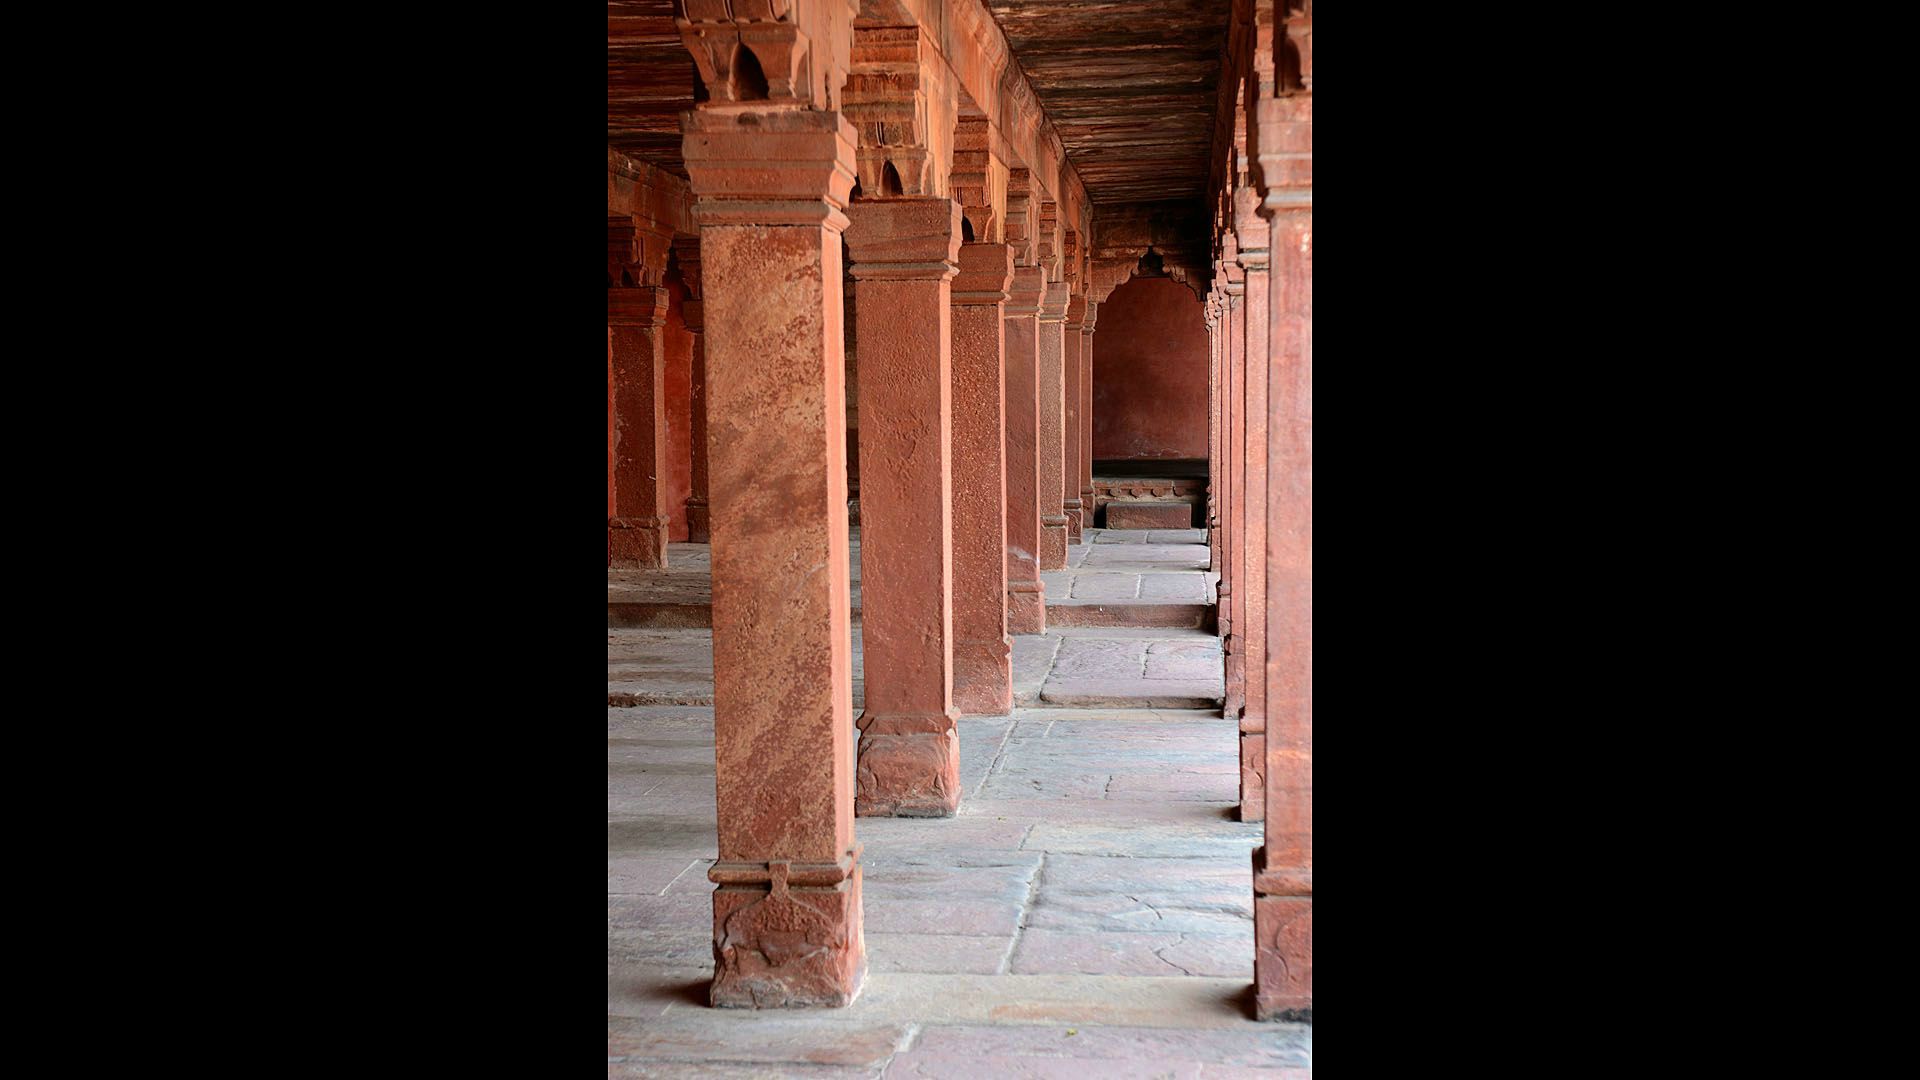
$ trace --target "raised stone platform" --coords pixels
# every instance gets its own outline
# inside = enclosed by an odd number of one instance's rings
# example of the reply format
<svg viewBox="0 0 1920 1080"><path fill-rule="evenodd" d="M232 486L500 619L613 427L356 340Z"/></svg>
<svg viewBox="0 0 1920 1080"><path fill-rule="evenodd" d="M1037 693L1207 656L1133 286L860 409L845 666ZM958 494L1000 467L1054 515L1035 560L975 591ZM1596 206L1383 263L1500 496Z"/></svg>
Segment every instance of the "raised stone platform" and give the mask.
<svg viewBox="0 0 1920 1080"><path fill-rule="evenodd" d="M1105 523L1106 527L1112 529L1187 529L1193 526L1194 506L1188 502L1138 501L1118 501L1108 504Z"/></svg>
<svg viewBox="0 0 1920 1080"><path fill-rule="evenodd" d="M1207 569L1209 557L1204 529L1124 530L1088 529L1088 543L1069 546L1067 570L1044 572L1048 627L1152 627L1213 630L1218 575Z"/></svg>

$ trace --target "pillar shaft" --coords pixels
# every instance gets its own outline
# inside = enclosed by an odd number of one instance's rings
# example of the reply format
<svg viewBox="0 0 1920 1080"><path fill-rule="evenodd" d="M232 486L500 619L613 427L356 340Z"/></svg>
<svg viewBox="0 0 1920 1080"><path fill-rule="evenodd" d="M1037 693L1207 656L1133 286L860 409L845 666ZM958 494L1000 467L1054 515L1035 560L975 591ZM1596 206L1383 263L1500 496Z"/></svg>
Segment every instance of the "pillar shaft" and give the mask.
<svg viewBox="0 0 1920 1080"><path fill-rule="evenodd" d="M1005 338L1004 304L1012 273L1013 253L1007 244L971 244L960 247L959 272L952 284L952 404L954 631L954 705L962 715L1000 715L1012 710L1011 641L1008 630Z"/></svg>
<svg viewBox="0 0 1920 1080"><path fill-rule="evenodd" d="M706 351L716 770L719 858L714 867L714 1005L747 1007L845 1005L857 994L866 970L861 916L859 850L854 840L849 553L846 515L841 260L842 209L853 182L854 131L833 111L761 111L746 125L737 115L697 109L684 119L684 154L695 194L706 289Z"/></svg>
<svg viewBox="0 0 1920 1080"><path fill-rule="evenodd" d="M856 813L865 816L949 816L959 805L959 746L953 704L953 571L951 517L951 288L961 235L960 205L945 197L881 199L853 203L846 237L856 280L861 472L861 568L865 709L861 717Z"/></svg>
<svg viewBox="0 0 1920 1080"><path fill-rule="evenodd" d="M1225 716L1237 719L1243 706L1246 677L1243 617L1246 599L1247 534L1245 524L1247 509L1245 498L1246 431L1244 405L1247 359L1245 350L1243 281L1229 284L1225 325L1225 343L1230 381L1227 403L1228 415L1226 457L1228 476L1229 506L1225 528L1228 539L1227 562L1231 569L1231 595L1224 600L1229 606L1229 634L1225 643Z"/></svg>
<svg viewBox="0 0 1920 1080"><path fill-rule="evenodd" d="M1268 387L1266 581L1267 632L1265 845L1256 856L1256 1008L1261 1017L1310 1015L1312 1003L1312 669L1312 210L1308 208L1276 213L1272 231L1271 381Z"/></svg>
<svg viewBox="0 0 1920 1080"><path fill-rule="evenodd" d="M1081 410L1079 430L1081 444L1079 484L1084 525L1093 528L1096 524L1096 496L1092 481L1092 452L1094 333L1099 303L1089 300L1082 333L1081 370Z"/></svg>
<svg viewBox="0 0 1920 1080"><path fill-rule="evenodd" d="M1266 604L1267 450L1269 358L1269 321L1267 249L1241 246L1241 260L1245 273L1246 301L1243 306L1245 375L1242 397L1245 443L1243 493L1248 512L1244 515L1245 551L1243 587L1239 591L1241 606L1237 629L1244 671L1242 712L1239 721L1241 736L1241 821L1264 820L1266 679ZM1266 233L1266 223L1255 218L1248 223L1249 244L1255 232Z"/></svg>
<svg viewBox="0 0 1920 1080"><path fill-rule="evenodd" d="M1063 372L1064 350L1064 319L1069 300L1069 285L1061 282L1047 285L1039 315L1039 340L1036 368L1040 410L1037 440L1040 475L1041 546L1039 554L1041 570L1065 569L1069 536L1064 504L1065 472L1065 392Z"/></svg>
<svg viewBox="0 0 1920 1080"><path fill-rule="evenodd" d="M665 566L668 521L664 477L666 455L665 378L663 332L669 297L664 287L642 286L608 288L608 312L615 394L615 512L608 520L610 565L622 568L660 568Z"/></svg>
<svg viewBox="0 0 1920 1080"><path fill-rule="evenodd" d="M1016 634L1039 634L1045 631L1044 586L1040 577L1041 525L1038 443L1040 400L1038 392L1038 315L1044 290L1044 270L1036 266L1015 269L1006 310L1006 443L1008 615L1009 632Z"/></svg>
<svg viewBox="0 0 1920 1080"><path fill-rule="evenodd" d="M1224 475L1221 451L1222 407L1225 392L1221 362L1217 297L1210 295L1207 302L1207 316L1209 351L1209 425L1208 480L1205 498L1205 519L1209 548L1209 568L1224 578L1225 571L1219 525L1219 508L1223 500L1222 487Z"/></svg>
<svg viewBox="0 0 1920 1080"><path fill-rule="evenodd" d="M1063 326L1063 356L1062 363L1064 399L1062 502L1070 543L1082 542L1084 523L1084 508L1080 495L1082 398L1083 362L1082 347L1086 302L1083 297L1075 296L1070 300Z"/></svg>
<svg viewBox="0 0 1920 1080"><path fill-rule="evenodd" d="M710 537L709 472L706 431L704 301L698 238L675 239L672 249L688 294L682 305L683 318L692 337L690 387L690 487L686 510L690 543L707 543Z"/></svg>

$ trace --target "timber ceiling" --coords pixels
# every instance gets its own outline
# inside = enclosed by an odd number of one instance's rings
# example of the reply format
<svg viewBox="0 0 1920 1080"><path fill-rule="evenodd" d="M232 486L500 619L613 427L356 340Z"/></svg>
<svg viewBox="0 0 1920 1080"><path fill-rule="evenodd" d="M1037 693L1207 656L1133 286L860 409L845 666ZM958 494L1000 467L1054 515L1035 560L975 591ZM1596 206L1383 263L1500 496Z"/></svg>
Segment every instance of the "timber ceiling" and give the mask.
<svg viewBox="0 0 1920 1080"><path fill-rule="evenodd" d="M1221 51L1229 18L1230 0L987 0L1094 203L1102 207L1139 202L1205 199ZM684 177L679 115L694 106L694 67L673 23L673 0L610 0L608 7L608 145Z"/></svg>
<svg viewBox="0 0 1920 1080"><path fill-rule="evenodd" d="M1220 57L1230 16L1231 0L988 0L989 6L1035 90L1088 193L1097 206L1176 199L1204 201L1209 176L1213 115L1217 104Z"/></svg>
<svg viewBox="0 0 1920 1080"><path fill-rule="evenodd" d="M674 0L610 0L608 7L608 144L632 157L685 177L680 114L694 107L695 67L674 23Z"/></svg>

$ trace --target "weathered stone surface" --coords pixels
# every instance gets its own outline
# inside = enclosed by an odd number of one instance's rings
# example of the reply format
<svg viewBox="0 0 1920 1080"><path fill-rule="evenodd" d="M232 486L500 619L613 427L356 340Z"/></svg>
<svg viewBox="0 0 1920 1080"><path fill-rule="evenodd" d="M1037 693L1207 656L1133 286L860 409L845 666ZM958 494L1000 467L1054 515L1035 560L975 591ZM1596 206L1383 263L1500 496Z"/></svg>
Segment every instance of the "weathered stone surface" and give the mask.
<svg viewBox="0 0 1920 1080"><path fill-rule="evenodd" d="M954 607L953 701L961 715L1003 714L1013 707L1013 691L1007 605L1005 441L1005 336L1003 306L1012 273L1013 253L1007 244L966 244L959 249L959 271L952 285L952 504Z"/></svg>
<svg viewBox="0 0 1920 1080"><path fill-rule="evenodd" d="M1018 974L1067 972L1084 974L1163 975L1252 978L1254 965L1243 944L1250 918L1230 937L1184 935L1176 932L1073 933L1030 926L1021 936L1013 955L1011 971Z"/></svg>
<svg viewBox="0 0 1920 1080"><path fill-rule="evenodd" d="M1310 1029L1274 1025L1267 1030L1178 1030L1162 1027L1083 1026L1068 1035L1062 1026L1007 1026L929 1025L914 1043L914 1053L983 1057L999 1055L1039 1058L1081 1057L1113 1061L1164 1060L1247 1067L1307 1066L1310 1062Z"/></svg>
<svg viewBox="0 0 1920 1080"><path fill-rule="evenodd" d="M1105 516L1105 527L1117 530L1183 529L1190 523L1193 511L1191 505L1183 502L1117 501L1107 504Z"/></svg>
<svg viewBox="0 0 1920 1080"><path fill-rule="evenodd" d="M898 1023L817 1023L801 1017L757 1016L730 1024L713 1022L706 1016L677 1014L641 1020L608 1019L608 1055L610 1063L638 1058L668 1062L714 1060L781 1064L800 1063L847 1066L879 1065L892 1055L907 1035L907 1027Z"/></svg>

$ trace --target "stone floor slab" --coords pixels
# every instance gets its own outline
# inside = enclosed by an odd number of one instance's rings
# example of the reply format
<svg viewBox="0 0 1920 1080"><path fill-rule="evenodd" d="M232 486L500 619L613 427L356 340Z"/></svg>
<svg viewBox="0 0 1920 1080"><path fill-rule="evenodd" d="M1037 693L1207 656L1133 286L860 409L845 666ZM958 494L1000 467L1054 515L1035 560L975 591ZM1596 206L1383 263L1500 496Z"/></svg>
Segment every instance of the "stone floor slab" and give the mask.
<svg viewBox="0 0 1920 1080"><path fill-rule="evenodd" d="M1101 975L1170 975L1253 979L1253 958L1244 941L1253 934L1250 917L1242 933L1234 937L1200 937L1167 932L1076 933L1029 927L1021 936L1013 954L1011 970L1017 974L1065 972Z"/></svg>

